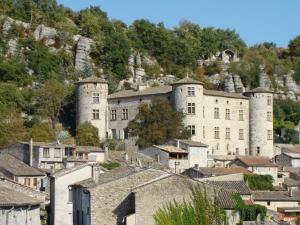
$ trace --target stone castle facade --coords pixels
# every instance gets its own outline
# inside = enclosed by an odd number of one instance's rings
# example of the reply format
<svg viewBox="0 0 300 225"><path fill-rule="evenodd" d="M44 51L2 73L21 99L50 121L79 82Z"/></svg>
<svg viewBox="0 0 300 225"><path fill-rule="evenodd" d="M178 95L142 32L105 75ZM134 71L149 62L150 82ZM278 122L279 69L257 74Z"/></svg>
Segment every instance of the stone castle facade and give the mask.
<svg viewBox="0 0 300 225"><path fill-rule="evenodd" d="M105 80L93 76L77 82L77 125L87 121L91 122L98 130L100 138L112 137L122 139L128 139L128 133L127 129L128 122L135 118L138 112L138 106L143 103L146 104L151 104L151 100L154 96L169 101L176 110L181 111L185 114L184 123L190 130L192 140L201 142L208 145L209 155L214 156L251 155L256 155L273 157L273 93L260 87L243 93L231 93L220 91L206 90L201 82L189 78L185 78L174 83L170 86L160 86L148 88L140 86L137 90L124 90L108 95L108 85Z"/></svg>

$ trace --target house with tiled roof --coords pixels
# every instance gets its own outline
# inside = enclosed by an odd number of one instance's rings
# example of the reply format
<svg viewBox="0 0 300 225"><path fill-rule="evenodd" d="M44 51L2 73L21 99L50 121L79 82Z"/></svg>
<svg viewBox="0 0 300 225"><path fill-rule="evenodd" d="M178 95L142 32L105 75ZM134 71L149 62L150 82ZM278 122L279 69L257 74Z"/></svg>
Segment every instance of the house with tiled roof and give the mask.
<svg viewBox="0 0 300 225"><path fill-rule="evenodd" d="M154 145L148 148L139 151L143 154L152 158L163 165L167 168L169 168L172 172L177 173L181 173L187 169L194 167L205 167L208 165L208 161L207 157L208 153L208 146L200 142L190 140L186 140L178 139L163 145Z"/></svg>
<svg viewBox="0 0 300 225"><path fill-rule="evenodd" d="M0 154L0 171L2 175L3 176L8 178L16 182L24 185L30 187L37 189L42 189L44 188L43 179L47 176L43 172L36 168L30 166L13 156L9 154Z"/></svg>
<svg viewBox="0 0 300 225"><path fill-rule="evenodd" d="M234 209L236 202L232 197L233 191L228 191L219 187L210 185L176 174L154 169L147 169L137 170L125 167L114 171L109 171L100 175L97 182L92 182L88 180L71 185L74 197L73 201L74 207L74 212L73 216L75 224L80 221L84 224L111 225L119 224L138 225L154 225L154 220L153 216L157 210L169 202L174 200L181 202L184 200L189 201L191 194L191 187L194 185L199 185L206 190L208 198L212 198L216 197L219 201L221 207L226 211L230 224L236 224L238 217Z"/></svg>
<svg viewBox="0 0 300 225"><path fill-rule="evenodd" d="M273 185L278 185L278 165L273 162L273 160L267 157L249 156L238 156L230 165L230 167L235 167L237 166L246 168L246 169L255 174L262 175L270 175L273 177L274 181Z"/></svg>
<svg viewBox="0 0 300 225"><path fill-rule="evenodd" d="M39 225L41 224L40 213L40 206L42 202L41 200L35 198L23 193L16 189L12 187L8 187L4 185L1 181L0 184L0 225L13 224L22 224Z"/></svg>

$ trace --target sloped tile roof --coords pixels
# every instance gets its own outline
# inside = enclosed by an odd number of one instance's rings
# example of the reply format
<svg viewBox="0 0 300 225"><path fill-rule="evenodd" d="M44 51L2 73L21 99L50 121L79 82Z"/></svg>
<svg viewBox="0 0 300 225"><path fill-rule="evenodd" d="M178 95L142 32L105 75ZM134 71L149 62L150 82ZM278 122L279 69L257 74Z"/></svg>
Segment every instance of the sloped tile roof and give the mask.
<svg viewBox="0 0 300 225"><path fill-rule="evenodd" d="M256 191L252 192L253 200L256 201L300 201L300 191L293 190L292 195L293 196L290 196L288 191Z"/></svg>
<svg viewBox="0 0 300 225"><path fill-rule="evenodd" d="M204 95L212 96L223 97L234 98L243 99L247 99L249 98L239 93L232 93L223 91L211 90L204 89L203 92Z"/></svg>
<svg viewBox="0 0 300 225"><path fill-rule="evenodd" d="M189 77L185 77L187 78L184 78L173 83L172 85L185 84L199 84L203 85L203 82L195 80Z"/></svg>
<svg viewBox="0 0 300 225"><path fill-rule="evenodd" d="M35 168L28 165L22 161L9 154L0 154L0 170L5 171L16 176L43 176L44 174L39 170Z"/></svg>
<svg viewBox="0 0 300 225"><path fill-rule="evenodd" d="M237 192L242 195L250 195L251 193L251 191L244 181L208 181L208 183L221 188L225 190L229 190Z"/></svg>
<svg viewBox="0 0 300 225"><path fill-rule="evenodd" d="M246 92L247 93L273 93L273 91L268 90L262 87L259 87L255 88Z"/></svg>
<svg viewBox="0 0 300 225"><path fill-rule="evenodd" d="M189 140L183 139L179 139L177 140L184 144L194 147L208 147L208 145L204 144L205 143Z"/></svg>
<svg viewBox="0 0 300 225"><path fill-rule="evenodd" d="M107 83L107 81L101 78L97 77L93 75L93 76L88 77L84 79L80 80L77 82L75 83Z"/></svg>
<svg viewBox="0 0 300 225"><path fill-rule="evenodd" d="M15 190L11 188L3 187L5 186L0 185L0 207L3 206L16 206L33 205L37 205L41 203L42 202L38 200L25 194Z"/></svg>
<svg viewBox="0 0 300 225"><path fill-rule="evenodd" d="M261 167L276 167L278 166L274 163L272 161L270 158L261 156L238 156L236 160L238 160L242 162L246 165L248 166Z"/></svg>

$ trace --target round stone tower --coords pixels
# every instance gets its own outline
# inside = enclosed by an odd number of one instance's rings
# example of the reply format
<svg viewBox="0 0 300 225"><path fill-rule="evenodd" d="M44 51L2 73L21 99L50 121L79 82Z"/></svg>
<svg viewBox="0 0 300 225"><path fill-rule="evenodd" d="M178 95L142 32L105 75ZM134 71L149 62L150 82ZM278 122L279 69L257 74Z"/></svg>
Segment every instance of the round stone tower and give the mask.
<svg viewBox="0 0 300 225"><path fill-rule="evenodd" d="M271 158L274 157L273 140L273 92L264 89L264 88L259 87L245 93L245 95L249 97L250 104L250 115L249 119L250 127L250 138L249 136L250 144L250 154L254 156L266 156Z"/></svg>
<svg viewBox="0 0 300 225"><path fill-rule="evenodd" d="M184 78L172 84L172 103L174 108L178 111L183 112L185 116L183 120L185 125L191 132L191 139L195 141L200 141L202 136L201 132L203 128L203 87L203 83L199 81L194 80L190 78Z"/></svg>
<svg viewBox="0 0 300 225"><path fill-rule="evenodd" d="M102 139L106 138L107 126L107 107L108 85L106 80L93 76L92 76L85 79L81 80L77 82L76 103L77 110L76 113L76 120L77 126L85 122L89 122L98 129L99 138Z"/></svg>

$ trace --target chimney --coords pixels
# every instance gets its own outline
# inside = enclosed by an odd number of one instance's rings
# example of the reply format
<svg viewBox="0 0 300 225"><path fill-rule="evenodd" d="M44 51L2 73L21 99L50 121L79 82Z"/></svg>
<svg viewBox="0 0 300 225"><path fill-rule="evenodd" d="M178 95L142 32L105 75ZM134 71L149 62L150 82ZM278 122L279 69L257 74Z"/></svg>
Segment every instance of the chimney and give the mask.
<svg viewBox="0 0 300 225"><path fill-rule="evenodd" d="M33 162L32 163L33 159L33 142L32 138L30 138L29 143L29 165L32 166Z"/></svg>
<svg viewBox="0 0 300 225"><path fill-rule="evenodd" d="M293 197L293 190L291 186L289 189L289 197Z"/></svg>
<svg viewBox="0 0 300 225"><path fill-rule="evenodd" d="M179 148L180 148L180 142L177 138L176 143L176 147Z"/></svg>
<svg viewBox="0 0 300 225"><path fill-rule="evenodd" d="M93 179L97 185L98 181L99 183L100 168L96 166L92 166L92 170L93 174L92 173Z"/></svg>

